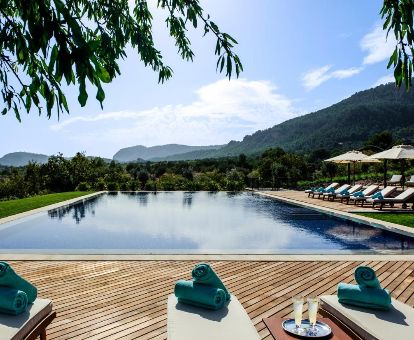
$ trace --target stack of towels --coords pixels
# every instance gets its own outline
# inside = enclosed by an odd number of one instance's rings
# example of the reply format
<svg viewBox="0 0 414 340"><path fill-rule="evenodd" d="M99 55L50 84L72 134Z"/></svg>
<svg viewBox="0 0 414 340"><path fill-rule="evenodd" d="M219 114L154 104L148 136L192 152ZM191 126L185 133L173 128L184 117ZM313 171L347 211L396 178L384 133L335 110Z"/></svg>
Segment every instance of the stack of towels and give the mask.
<svg viewBox="0 0 414 340"><path fill-rule="evenodd" d="M388 310L391 306L391 298L390 293L387 289L383 289L380 284L373 269L365 266L356 267L355 274L355 278L357 285L342 283L339 284L337 290L338 299L340 303L380 310Z"/></svg>
<svg viewBox="0 0 414 340"><path fill-rule="evenodd" d="M33 303L37 296L37 289L33 285L16 274L9 264L5 262L0 262L0 313L16 315L23 313L29 304Z"/></svg>
<svg viewBox="0 0 414 340"><path fill-rule="evenodd" d="M187 281L185 280L180 280L176 282L174 292L179 302L196 306L209 309L218 310L224 307L225 303L230 300L230 294L225 286L218 276L208 264L201 263L196 265L192 271L192 280Z"/></svg>

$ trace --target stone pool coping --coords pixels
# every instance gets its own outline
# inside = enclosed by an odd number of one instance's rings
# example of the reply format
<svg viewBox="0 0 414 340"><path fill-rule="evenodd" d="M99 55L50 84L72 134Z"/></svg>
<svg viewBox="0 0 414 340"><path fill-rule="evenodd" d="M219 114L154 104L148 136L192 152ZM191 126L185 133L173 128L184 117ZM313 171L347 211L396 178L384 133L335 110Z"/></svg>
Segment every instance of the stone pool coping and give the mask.
<svg viewBox="0 0 414 340"><path fill-rule="evenodd" d="M327 214L331 216L337 217L368 225L372 227L381 229L406 236L414 237L414 228L409 227L389 222L376 219L353 213L338 210L333 208L329 208L322 206L284 197L265 192L254 191L254 193L258 194L286 203L292 204L298 206L304 207L321 212Z"/></svg>
<svg viewBox="0 0 414 340"><path fill-rule="evenodd" d="M9 222L22 218L30 216L38 213L43 212L50 210L55 209L80 202L95 196L101 195L107 191L100 191L94 193L63 201L42 207L34 209L13 215L2 218L0 218L0 225Z"/></svg>
<svg viewBox="0 0 414 340"><path fill-rule="evenodd" d="M414 261L414 254L403 255L387 254L329 254L310 255L308 254L274 255L222 254L148 254L126 255L108 254L104 255L92 254L0 254L0 260L13 261L262 261L266 262L279 261L319 261L323 262L330 261Z"/></svg>

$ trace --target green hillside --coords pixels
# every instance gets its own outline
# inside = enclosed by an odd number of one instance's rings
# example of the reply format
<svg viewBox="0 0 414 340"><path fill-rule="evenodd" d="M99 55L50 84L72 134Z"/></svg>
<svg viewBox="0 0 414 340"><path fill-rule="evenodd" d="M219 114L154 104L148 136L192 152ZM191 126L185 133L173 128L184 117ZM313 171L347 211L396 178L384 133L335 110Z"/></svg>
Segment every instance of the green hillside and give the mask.
<svg viewBox="0 0 414 340"><path fill-rule="evenodd" d="M119 150L113 157L114 160L121 162L130 162L140 160L154 160L152 161L162 160L172 155L177 155L190 152L202 150L215 150L223 146L220 145L204 146L192 146L176 144L166 144L168 145L163 145L148 147L140 145L124 148Z"/></svg>
<svg viewBox="0 0 414 340"><path fill-rule="evenodd" d="M49 156L41 154L38 154L26 152L12 152L14 153L9 153L0 158L0 165L9 166L22 166L26 165L30 162L45 163L48 161Z"/></svg>
<svg viewBox="0 0 414 340"><path fill-rule="evenodd" d="M280 147L289 151L305 152L321 148L330 149L342 149L347 150L360 147L373 134L386 130L390 131L396 139L404 140L408 142L414 141L414 91L407 92L403 89L398 89L392 84L382 85L375 88L359 92L344 100L327 108L286 121L271 128L248 135L240 142L232 141L222 148L210 151L199 151L168 157L168 160L177 160L234 156L241 153L250 154L260 152L270 147Z"/></svg>

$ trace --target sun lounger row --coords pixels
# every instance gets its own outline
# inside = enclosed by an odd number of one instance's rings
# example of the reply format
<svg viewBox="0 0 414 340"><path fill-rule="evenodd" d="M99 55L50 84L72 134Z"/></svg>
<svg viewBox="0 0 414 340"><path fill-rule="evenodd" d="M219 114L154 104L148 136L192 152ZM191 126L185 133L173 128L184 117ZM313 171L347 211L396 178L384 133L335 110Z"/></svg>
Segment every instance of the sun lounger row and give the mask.
<svg viewBox="0 0 414 340"><path fill-rule="evenodd" d="M371 185L362 190L362 185L359 184L352 186L345 184L339 187L339 183L333 183L325 188L313 188L305 191L308 195L308 197L325 199L334 201L336 199L340 199L341 203L351 204L352 203L355 205L359 204L362 206L367 203L374 207L379 206L381 211L385 205L392 207L398 203L402 204L403 208L407 208L407 203L413 203L413 210L414 208L414 188L409 188L404 191L395 197L391 197L397 190L396 186L388 186L380 191L378 185Z"/></svg>

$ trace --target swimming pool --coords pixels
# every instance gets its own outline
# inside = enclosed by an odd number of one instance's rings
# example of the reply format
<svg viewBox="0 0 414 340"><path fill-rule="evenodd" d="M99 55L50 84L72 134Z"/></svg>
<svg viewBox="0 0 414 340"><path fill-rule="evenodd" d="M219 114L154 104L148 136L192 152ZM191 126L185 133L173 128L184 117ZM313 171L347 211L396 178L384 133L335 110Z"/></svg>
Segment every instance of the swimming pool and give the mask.
<svg viewBox="0 0 414 340"><path fill-rule="evenodd" d="M4 253L22 253L26 252L49 253L147 254L151 253L192 254L234 254L323 253L414 253L414 239L350 221L332 217L310 209L278 202L274 199L251 193L167 192L150 193L146 192L126 193L108 193L93 197L82 202L41 213L0 225L0 250Z"/></svg>

